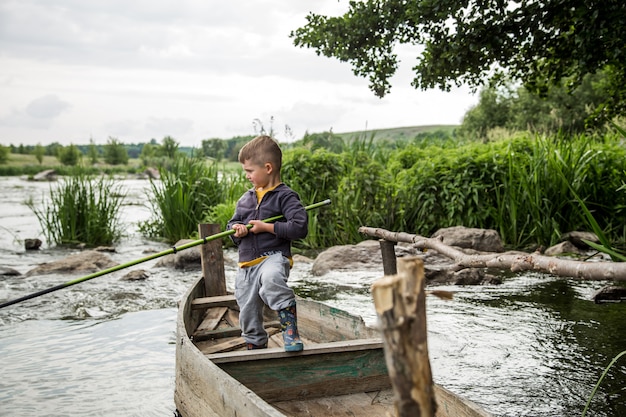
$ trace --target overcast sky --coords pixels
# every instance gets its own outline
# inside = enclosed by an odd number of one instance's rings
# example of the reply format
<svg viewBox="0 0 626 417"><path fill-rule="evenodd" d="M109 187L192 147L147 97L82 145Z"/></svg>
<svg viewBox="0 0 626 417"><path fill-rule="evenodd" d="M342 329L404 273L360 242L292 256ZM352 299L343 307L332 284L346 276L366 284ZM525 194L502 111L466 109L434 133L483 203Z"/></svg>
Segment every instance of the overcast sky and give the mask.
<svg viewBox="0 0 626 417"><path fill-rule="evenodd" d="M297 140L306 132L333 131L337 133L359 130L421 125L460 123L465 112L479 100L465 88L446 93L435 90L424 92L409 86L416 52L404 46L400 71L393 80L391 93L383 99L376 98L367 85L367 80L353 75L350 64L316 55L314 50L295 47L288 33L303 25L308 12L337 15L347 12L348 2L343 0L288 1L268 0L242 1L170 0L0 0L0 144L88 144L91 138L98 144L105 144L110 136L126 143L144 142L170 135L183 146L200 146L203 139L255 134L253 121L258 118L268 130L272 116L277 139L287 142L284 126L288 125Z"/></svg>

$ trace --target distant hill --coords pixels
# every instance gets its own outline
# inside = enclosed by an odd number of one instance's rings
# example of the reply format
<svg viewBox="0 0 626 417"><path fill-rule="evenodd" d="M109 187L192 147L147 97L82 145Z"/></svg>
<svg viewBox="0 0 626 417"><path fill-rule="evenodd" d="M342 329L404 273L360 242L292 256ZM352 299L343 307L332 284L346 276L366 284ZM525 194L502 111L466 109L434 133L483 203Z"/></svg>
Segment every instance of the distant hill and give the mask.
<svg viewBox="0 0 626 417"><path fill-rule="evenodd" d="M448 133L452 133L460 125L424 125L422 126L413 126L384 129L379 129L359 131L340 133L334 133L337 135L348 140L356 138L364 138L368 139L374 134L374 140L389 140L391 141L403 139L412 139L422 133L441 131Z"/></svg>

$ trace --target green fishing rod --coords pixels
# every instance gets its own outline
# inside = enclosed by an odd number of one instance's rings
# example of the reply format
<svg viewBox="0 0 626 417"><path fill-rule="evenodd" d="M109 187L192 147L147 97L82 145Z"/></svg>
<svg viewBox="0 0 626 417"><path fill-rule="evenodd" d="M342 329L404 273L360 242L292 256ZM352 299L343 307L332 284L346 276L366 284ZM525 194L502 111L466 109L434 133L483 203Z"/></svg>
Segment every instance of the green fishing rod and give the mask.
<svg viewBox="0 0 626 417"><path fill-rule="evenodd" d="M12 305L50 293L88 280L135 265L164 256L170 254L174 254L180 251L228 236L236 232L231 229L226 231L214 234L201 239L195 240L179 246L174 246L167 250L142 258L93 273L86 276L69 281L50 288L26 295L22 297L4 302L0 304L0 309ZM330 198L323 201L306 206L305 210L309 211L331 203ZM285 216L280 215L261 220L266 223L278 220ZM252 224L245 225L248 229L252 228Z"/></svg>

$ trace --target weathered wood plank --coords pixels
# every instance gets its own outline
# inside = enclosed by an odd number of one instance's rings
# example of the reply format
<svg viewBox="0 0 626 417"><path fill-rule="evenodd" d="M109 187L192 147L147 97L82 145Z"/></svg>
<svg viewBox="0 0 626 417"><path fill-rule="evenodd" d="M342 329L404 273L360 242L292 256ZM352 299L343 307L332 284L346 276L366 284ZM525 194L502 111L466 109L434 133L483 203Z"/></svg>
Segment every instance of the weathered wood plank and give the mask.
<svg viewBox="0 0 626 417"><path fill-rule="evenodd" d="M231 377L206 358L189 339L185 318L189 317L192 313L189 302L199 292L204 290L203 282L199 281L185 296L178 314L177 325L175 399L177 410L183 416L221 417L226 416L251 417L285 417L284 415L259 398L256 394Z"/></svg>
<svg viewBox="0 0 626 417"><path fill-rule="evenodd" d="M423 261L415 256L410 258L401 258L398 263L398 275L383 277L372 284L372 293L378 317L383 330L382 334L385 342L386 363L389 369L389 376L395 392L395 404L398 417L409 417L413 416L434 417L437 407L428 353L425 298L425 282Z"/></svg>
<svg viewBox="0 0 626 417"><path fill-rule="evenodd" d="M282 338L282 334L278 333L276 334L271 336L268 340L268 348L284 348L284 343ZM304 344L306 345L306 341L301 336L301 340L302 339Z"/></svg>
<svg viewBox="0 0 626 417"><path fill-rule="evenodd" d="M286 415L292 417L308 417L313 416L336 417L343 417L347 416L356 417L387 416L392 416L394 411L392 397L394 392L391 389L387 390L364 393L359 393L305 400L284 401L271 404Z"/></svg>
<svg viewBox="0 0 626 417"><path fill-rule="evenodd" d="M437 403L436 417L493 417L492 415L484 410L479 406L471 401L462 398L441 386L435 384L434 386Z"/></svg>
<svg viewBox="0 0 626 417"><path fill-rule="evenodd" d="M375 338L380 337L379 331L367 326L360 317L356 317L344 311L324 304L309 300L301 299L297 299L298 315L298 326L302 334L311 339L325 342L364 338Z"/></svg>
<svg viewBox="0 0 626 417"><path fill-rule="evenodd" d="M237 306L236 300L234 296L230 294L228 295L224 295L208 297L202 297L192 300L191 304L193 309L206 309L210 308L223 306L228 307L233 307Z"/></svg>
<svg viewBox="0 0 626 417"><path fill-rule="evenodd" d="M194 333L208 330L212 330L216 328L226 312L228 311L228 307L216 307L207 310L203 320L198 327Z"/></svg>
<svg viewBox="0 0 626 417"><path fill-rule="evenodd" d="M246 343L243 337L235 337L237 338L230 339L223 342L207 346L198 346L201 351L206 355L221 352L226 352L239 349L244 347ZM280 332L280 329L276 328L270 328L266 330L270 336L276 333Z"/></svg>
<svg viewBox="0 0 626 417"><path fill-rule="evenodd" d="M225 316L226 321L228 322L230 326L235 327L239 327L239 312L232 309L229 309L229 310Z"/></svg>
<svg viewBox="0 0 626 417"><path fill-rule="evenodd" d="M205 287L205 294L208 296L215 296L224 295L227 293L225 281L225 276L224 263L221 238L207 242L200 246L201 261ZM220 226L217 224L199 224L198 229L200 238L204 238L216 234L220 232Z"/></svg>
<svg viewBox="0 0 626 417"><path fill-rule="evenodd" d="M202 341L212 339L218 339L230 337L236 337L241 335L241 327L225 327L221 328L206 330L198 331L194 332L193 337L193 341ZM276 321L270 322L264 323L264 328L280 328L280 322Z"/></svg>
<svg viewBox="0 0 626 417"><path fill-rule="evenodd" d="M300 352L285 352L280 349L269 349L261 351L235 352L231 354L211 355L210 359L231 376L252 390L263 399L269 402L340 395L360 391L373 391L389 388L390 383L385 364L382 342L365 343L343 343L331 343L318 345Z"/></svg>
<svg viewBox="0 0 626 417"><path fill-rule="evenodd" d="M214 354L208 355L208 359L218 364L234 362L257 361L255 360L292 358L294 355L299 356L330 355L330 354L382 349L384 345L382 339L361 339L355 340L313 344L305 347L304 351L296 352L286 352L282 349L268 349L249 351L242 351Z"/></svg>

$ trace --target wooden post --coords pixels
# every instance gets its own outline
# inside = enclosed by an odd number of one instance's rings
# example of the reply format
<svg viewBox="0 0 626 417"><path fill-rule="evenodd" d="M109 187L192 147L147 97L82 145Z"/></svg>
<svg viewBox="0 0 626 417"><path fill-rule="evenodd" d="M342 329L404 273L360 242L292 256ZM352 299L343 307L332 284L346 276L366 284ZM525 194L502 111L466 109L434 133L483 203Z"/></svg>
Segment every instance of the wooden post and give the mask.
<svg viewBox="0 0 626 417"><path fill-rule="evenodd" d="M388 370L394 393L394 403L398 417L434 417L436 410L436 402L428 354L424 287L425 283L423 260L413 257L398 259L398 275L383 277L372 284L372 293L382 332L385 346L385 356Z"/></svg>
<svg viewBox="0 0 626 417"><path fill-rule="evenodd" d="M392 241L389 241L384 239L380 239L379 241L381 249L382 258L384 275L397 275L397 264L394 247L396 243Z"/></svg>
<svg viewBox="0 0 626 417"><path fill-rule="evenodd" d="M221 239L216 239L208 242L200 246L201 254L202 272L205 284L205 296L227 295L225 279L224 262L222 248L222 243ZM215 234L220 233L220 226L216 224L199 224L199 231L200 239Z"/></svg>

